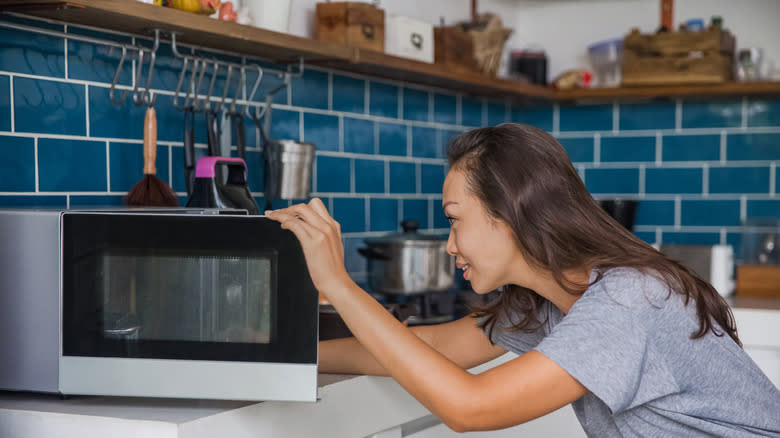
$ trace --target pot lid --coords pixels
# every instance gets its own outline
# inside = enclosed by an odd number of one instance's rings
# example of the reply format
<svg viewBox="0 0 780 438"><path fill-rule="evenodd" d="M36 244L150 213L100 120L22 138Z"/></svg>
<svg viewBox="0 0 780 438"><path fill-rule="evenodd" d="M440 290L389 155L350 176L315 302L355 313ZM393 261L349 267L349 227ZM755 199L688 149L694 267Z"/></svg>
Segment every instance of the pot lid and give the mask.
<svg viewBox="0 0 780 438"><path fill-rule="evenodd" d="M405 220L400 223L404 232L394 233L379 237L365 239L364 242L368 245L385 244L402 243L406 243L437 244L446 241L446 236L432 235L418 233L419 226L419 222L415 220Z"/></svg>

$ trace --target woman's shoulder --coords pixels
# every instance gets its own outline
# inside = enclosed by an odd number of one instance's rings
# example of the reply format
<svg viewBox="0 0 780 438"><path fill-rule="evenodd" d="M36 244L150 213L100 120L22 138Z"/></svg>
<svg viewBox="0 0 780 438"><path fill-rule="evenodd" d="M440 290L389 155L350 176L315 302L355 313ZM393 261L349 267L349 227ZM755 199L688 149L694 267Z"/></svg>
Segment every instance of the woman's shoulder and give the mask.
<svg viewBox="0 0 780 438"><path fill-rule="evenodd" d="M677 295L670 293L670 288L661 275L655 271L649 270L645 271L630 267L618 267L594 273L591 277L591 285L586 292L583 298L588 296L596 300L607 300L612 301L616 304L633 307L642 307L651 306L655 308L665 306L671 296Z"/></svg>

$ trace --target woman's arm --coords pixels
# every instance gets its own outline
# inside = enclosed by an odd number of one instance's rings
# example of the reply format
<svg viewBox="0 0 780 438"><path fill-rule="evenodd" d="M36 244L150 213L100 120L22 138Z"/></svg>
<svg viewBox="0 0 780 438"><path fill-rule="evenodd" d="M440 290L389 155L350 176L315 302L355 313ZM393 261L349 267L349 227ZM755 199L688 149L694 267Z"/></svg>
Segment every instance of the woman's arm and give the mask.
<svg viewBox="0 0 780 438"><path fill-rule="evenodd" d="M339 224L331 218L321 201L315 198L308 205L301 204L270 213L268 217L278 221L298 237L306 257L307 267L317 289L327 297L359 341L385 370L415 398L452 429L457 431L497 429L519 424L553 411L585 395L588 390L554 362L538 352L533 351L478 375L470 374L451 359L441 354L393 317L385 308L353 282L344 268L344 257Z"/></svg>
<svg viewBox="0 0 780 438"><path fill-rule="evenodd" d="M480 328L473 317L468 316L449 323L429 326L415 326L410 329L415 335L435 350L462 368L467 369L496 358L507 351L502 348L491 344ZM319 342L319 371L327 373L358 374L377 375L388 376L387 371L361 343L354 337Z"/></svg>

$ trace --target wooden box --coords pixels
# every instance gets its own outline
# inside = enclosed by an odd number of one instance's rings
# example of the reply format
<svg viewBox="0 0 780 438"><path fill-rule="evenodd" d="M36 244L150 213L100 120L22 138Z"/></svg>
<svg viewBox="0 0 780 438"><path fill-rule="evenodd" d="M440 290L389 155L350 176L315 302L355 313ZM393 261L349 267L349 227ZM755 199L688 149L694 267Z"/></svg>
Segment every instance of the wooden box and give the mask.
<svg viewBox="0 0 780 438"><path fill-rule="evenodd" d="M736 295L741 297L762 298L780 298L780 265L741 265L737 267L736 282Z"/></svg>
<svg viewBox="0 0 780 438"><path fill-rule="evenodd" d="M650 35L643 35L635 30L624 39L622 70L622 86L643 86L689 84L716 84L732 80L735 45L735 39L729 32L716 29L698 32L669 32Z"/></svg>
<svg viewBox="0 0 780 438"><path fill-rule="evenodd" d="M384 53L385 35L385 14L383 10L370 4L355 2L331 2L325 3L319 2L316 6L316 18L315 35L316 39L334 42L347 46L368 49Z"/></svg>
<svg viewBox="0 0 780 438"><path fill-rule="evenodd" d="M472 72L476 70L472 37L466 32L457 27L434 27L434 55L435 63L444 65L449 69L456 71Z"/></svg>

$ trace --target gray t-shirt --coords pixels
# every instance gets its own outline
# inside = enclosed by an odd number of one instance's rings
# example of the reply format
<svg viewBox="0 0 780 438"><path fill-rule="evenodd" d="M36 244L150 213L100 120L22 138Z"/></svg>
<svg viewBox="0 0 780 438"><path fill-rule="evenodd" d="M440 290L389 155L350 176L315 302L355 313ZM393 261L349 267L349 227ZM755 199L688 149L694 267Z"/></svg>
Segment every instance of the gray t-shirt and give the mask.
<svg viewBox="0 0 780 438"><path fill-rule="evenodd" d="M668 298L668 287L653 277L628 268L611 269L600 281L588 289L565 315L549 301L539 311L540 320L548 320L536 333L506 330L508 318L501 318L493 331L493 342L519 355L533 349L554 361L591 392L571 404L586 433L591 437L674 437L683 436L752 437L759 436L780 437L780 392L741 348L726 335L719 337L710 332L702 338L693 340L689 337L699 327L693 300L685 307L683 297L674 293Z"/></svg>

